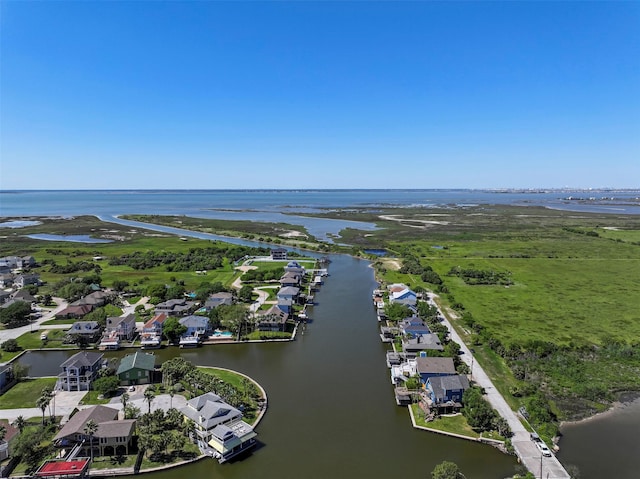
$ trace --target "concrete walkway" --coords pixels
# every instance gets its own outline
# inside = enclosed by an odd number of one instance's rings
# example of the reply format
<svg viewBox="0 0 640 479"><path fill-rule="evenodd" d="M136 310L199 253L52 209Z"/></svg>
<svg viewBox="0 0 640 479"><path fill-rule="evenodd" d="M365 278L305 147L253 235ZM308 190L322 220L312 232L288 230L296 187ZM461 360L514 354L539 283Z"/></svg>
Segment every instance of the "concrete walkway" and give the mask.
<svg viewBox="0 0 640 479"><path fill-rule="evenodd" d="M437 308L440 314L444 319L443 323L448 327L451 339L460 345L461 351L461 358L471 369L471 378L486 391L485 397L496 411L508 422L513 434L511 441L518 456L522 462L537 478L560 479L570 479L569 475L555 456L543 457L535 444L531 441L529 432L525 429L516 413L509 406L502 395L494 386L492 382L481 366L474 360L470 350L453 327L434 300L435 294L429 294L428 303Z"/></svg>

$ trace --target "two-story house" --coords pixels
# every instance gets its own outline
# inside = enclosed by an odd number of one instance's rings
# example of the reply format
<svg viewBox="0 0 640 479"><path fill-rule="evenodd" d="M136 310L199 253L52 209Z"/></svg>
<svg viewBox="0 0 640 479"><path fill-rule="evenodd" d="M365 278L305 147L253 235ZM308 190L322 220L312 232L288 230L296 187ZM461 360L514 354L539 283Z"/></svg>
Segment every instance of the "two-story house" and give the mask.
<svg viewBox="0 0 640 479"><path fill-rule="evenodd" d="M213 455L223 462L255 445L255 433L250 425L242 421L242 413L237 409L223 401L220 397L213 393L209 392L188 401L186 406L180 410L185 417L192 420L195 425L195 441L202 452Z"/></svg>
<svg viewBox="0 0 640 479"><path fill-rule="evenodd" d="M163 325L168 317L166 313L160 313L151 318L144 324L141 336L141 347L144 349L153 349L161 347Z"/></svg>
<svg viewBox="0 0 640 479"><path fill-rule="evenodd" d="M179 321L180 324L186 327L186 331L181 337L179 343L180 347L196 347L200 342L211 334L211 328L208 317L192 315L181 318Z"/></svg>
<svg viewBox="0 0 640 479"><path fill-rule="evenodd" d="M138 352L125 356L120 362L116 373L122 385L128 385L147 384L152 382L152 376L155 369L155 356L149 353Z"/></svg>
<svg viewBox="0 0 640 479"><path fill-rule="evenodd" d="M82 351L73 355L61 364L61 372L58 376L56 387L58 389L69 391L86 391L90 389L91 382L96 379L99 371L103 363L103 354L86 351Z"/></svg>

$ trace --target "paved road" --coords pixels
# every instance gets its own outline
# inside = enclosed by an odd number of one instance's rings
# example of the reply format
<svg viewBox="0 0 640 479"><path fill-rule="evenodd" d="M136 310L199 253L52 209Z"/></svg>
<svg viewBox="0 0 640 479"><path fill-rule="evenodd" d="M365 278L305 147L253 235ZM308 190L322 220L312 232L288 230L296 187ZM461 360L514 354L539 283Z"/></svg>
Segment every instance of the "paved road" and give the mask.
<svg viewBox="0 0 640 479"><path fill-rule="evenodd" d="M40 324L44 322L55 318L56 314L68 306L68 304L63 298L52 298L56 304L56 307L51 310L42 310L43 316L28 325L17 328L0 330L0 343L5 341L8 339L16 339L23 334L29 332L41 329ZM64 329L71 327L70 325L62 325ZM47 326L42 327L52 329ZM56 325L56 327L61 326L61 325Z"/></svg>
<svg viewBox="0 0 640 479"><path fill-rule="evenodd" d="M78 392L56 391L55 400L51 404L53 415L67 417L75 408L84 409L90 407L89 405L80 405L80 402L87 392L85 391ZM162 409L166 412L171 406L177 409L186 406L186 400L184 396L175 394L173 398L168 394L160 394L154 398L151 404L151 410ZM42 417L42 410L38 408L18 408L14 409L0 409L0 419L6 419L12 422L19 416L23 416L25 419L35 417ZM136 386L136 391L129 393L130 399L129 404L135 405L143 413L148 412L148 404L143 395L143 391L148 386ZM120 396L116 396L106 405L111 408L121 410L122 406ZM48 408L45 412L45 416L49 415Z"/></svg>
<svg viewBox="0 0 640 479"><path fill-rule="evenodd" d="M428 301L432 305L438 308L442 317L446 319L442 322L449 328L451 339L459 344L462 352L461 359L470 366L472 379L485 390L487 399L493 408L497 410L500 415L507 420L511 429L514 434L511 440L519 458L524 464L537 478L560 479L569 479L570 477L556 457L543 457L535 444L531 441L529 432L525 429L516 413L509 406L500 392L496 389L488 376L479 364L474 360L471 352L433 299L435 295L431 294Z"/></svg>

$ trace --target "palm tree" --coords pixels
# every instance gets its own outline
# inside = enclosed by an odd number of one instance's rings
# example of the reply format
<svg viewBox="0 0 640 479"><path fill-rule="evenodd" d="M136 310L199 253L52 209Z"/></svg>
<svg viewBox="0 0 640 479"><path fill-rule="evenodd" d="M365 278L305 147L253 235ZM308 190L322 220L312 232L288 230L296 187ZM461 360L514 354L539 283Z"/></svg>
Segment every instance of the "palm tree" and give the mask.
<svg viewBox="0 0 640 479"><path fill-rule="evenodd" d="M5 426L1 425L0 426L0 441L1 443L4 439L6 435L7 430Z"/></svg>
<svg viewBox="0 0 640 479"><path fill-rule="evenodd" d="M91 462L93 459L93 438L98 429L98 425L95 421L91 419L85 425L83 430L85 434L89 436L89 440L90 452Z"/></svg>
<svg viewBox="0 0 640 479"><path fill-rule="evenodd" d="M44 396L40 396L36 402L36 407L42 410L42 423L44 426L45 422L45 411L50 401L49 397Z"/></svg>
<svg viewBox="0 0 640 479"><path fill-rule="evenodd" d="M121 398L121 402L123 406L123 410L125 410L127 406L130 396L127 392L126 392L122 394Z"/></svg>
<svg viewBox="0 0 640 479"><path fill-rule="evenodd" d="M18 428L19 432L22 433L27 423L25 419L21 414L20 416L18 416L14 422L14 426Z"/></svg>
<svg viewBox="0 0 640 479"><path fill-rule="evenodd" d="M148 387L144 392L144 398L148 403L148 413L150 413L151 404L153 401L156 395L154 389L150 387Z"/></svg>
<svg viewBox="0 0 640 479"><path fill-rule="evenodd" d="M170 410L172 407L172 401L176 391L175 392L175 388L173 386L169 386L168 391L169 396L170 394Z"/></svg>

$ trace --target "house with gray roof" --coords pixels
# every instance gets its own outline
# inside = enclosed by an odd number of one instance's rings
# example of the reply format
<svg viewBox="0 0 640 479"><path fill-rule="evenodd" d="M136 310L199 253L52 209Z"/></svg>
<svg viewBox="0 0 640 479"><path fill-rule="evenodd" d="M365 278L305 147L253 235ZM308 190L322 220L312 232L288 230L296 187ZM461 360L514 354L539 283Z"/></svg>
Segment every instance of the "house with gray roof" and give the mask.
<svg viewBox="0 0 640 479"><path fill-rule="evenodd" d="M23 288L28 285L36 285L36 286L40 285L40 276L35 273L27 273L16 276L14 280L14 286L17 288Z"/></svg>
<svg viewBox="0 0 640 479"><path fill-rule="evenodd" d="M418 356L423 351L443 351L444 349L437 334L430 333L428 334L417 334L412 337L405 337L402 341L402 347L406 357L409 359Z"/></svg>
<svg viewBox="0 0 640 479"><path fill-rule="evenodd" d="M297 274L291 272L287 272L281 277L280 281L281 287L292 286L296 287L300 285L301 283L301 276Z"/></svg>
<svg viewBox="0 0 640 479"><path fill-rule="evenodd" d="M9 300L11 298L11 294L8 292L1 290L0 291L0 304L2 304Z"/></svg>
<svg viewBox="0 0 640 479"><path fill-rule="evenodd" d="M25 290L19 290L12 295L13 299L30 303L32 303L36 302L36 298L27 291Z"/></svg>
<svg viewBox="0 0 640 479"><path fill-rule="evenodd" d="M297 287L290 286L287 286L280 288L276 295L278 300L282 299L287 300L295 301L299 294L301 290Z"/></svg>
<svg viewBox="0 0 640 479"><path fill-rule="evenodd" d="M13 285L14 278L13 274L9 273L0 273L0 288L7 288Z"/></svg>
<svg viewBox="0 0 640 479"><path fill-rule="evenodd" d="M128 454L135 428L136 420L117 420L119 410L100 405L77 411L54 437L54 442L57 447L69 449L77 445L82 445L82 455L90 456L90 445L95 451L97 447L99 455L109 455ZM98 429L91 439L84 431L86 425L90 420L98 424ZM92 439L92 445L88 444Z"/></svg>
<svg viewBox="0 0 640 479"><path fill-rule="evenodd" d="M437 376L428 378L426 385L427 392L434 406L435 405L457 406L461 407L463 392L469 388L469 382L466 376L462 375L450 375L446 376Z"/></svg>
<svg viewBox="0 0 640 479"><path fill-rule="evenodd" d="M155 308L155 314L165 313L169 316L179 317L188 314L195 308L196 303L192 301L188 301L183 298L181 299L173 299L157 304Z"/></svg>
<svg viewBox="0 0 640 479"><path fill-rule="evenodd" d="M76 321L67 332L68 335L79 335L86 338L90 342L95 342L99 340L101 333L102 329L97 321Z"/></svg>
<svg viewBox="0 0 640 479"><path fill-rule="evenodd" d="M118 367L116 373L122 385L128 385L147 384L152 382L152 376L155 369L155 362L156 358L153 354L137 351L122 358Z"/></svg>
<svg viewBox="0 0 640 479"><path fill-rule="evenodd" d="M286 322L290 316L281 309L274 305L268 310L257 313L256 318L255 316L256 328L260 331L284 331L286 327Z"/></svg>
<svg viewBox="0 0 640 479"><path fill-rule="evenodd" d="M60 365L61 369L56 385L56 389L71 391L88 391L92 381L96 379L99 371L103 363L103 354L86 351L82 351L75 354L69 358Z"/></svg>
<svg viewBox="0 0 640 479"><path fill-rule="evenodd" d="M197 347L202 340L208 337L211 333L211 326L208 317L192 315L180 319L178 322L187 328L185 333L181 337L179 343L180 347Z"/></svg>
<svg viewBox="0 0 640 479"><path fill-rule="evenodd" d="M208 299L205 302L204 307L209 311L218 307L222 305L233 305L233 297L232 293L226 292L219 292L210 295Z"/></svg>
<svg viewBox="0 0 640 479"><path fill-rule="evenodd" d="M429 378L433 377L455 375L457 374L454 363L452 358L446 357L416 357L416 369L421 378L421 382L425 385Z"/></svg>
<svg viewBox="0 0 640 479"><path fill-rule="evenodd" d="M202 452L216 456L221 463L255 444L253 428L242 420L242 413L237 409L223 401L219 395L209 392L188 401L186 406L180 409L183 415L195 423L195 434L194 438Z"/></svg>
<svg viewBox="0 0 640 479"><path fill-rule="evenodd" d="M105 331L106 335L114 334L121 340L128 340L132 339L136 331L136 318L135 314L127 314L129 315L116 317L108 317L106 320L106 326Z"/></svg>

